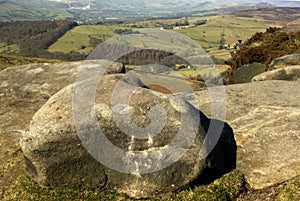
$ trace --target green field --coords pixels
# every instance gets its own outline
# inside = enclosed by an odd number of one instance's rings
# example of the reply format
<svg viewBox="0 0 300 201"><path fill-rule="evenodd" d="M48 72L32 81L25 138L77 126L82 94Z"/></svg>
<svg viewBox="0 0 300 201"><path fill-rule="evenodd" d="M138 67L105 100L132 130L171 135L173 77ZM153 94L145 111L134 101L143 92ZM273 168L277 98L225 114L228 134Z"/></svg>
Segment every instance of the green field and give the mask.
<svg viewBox="0 0 300 201"><path fill-rule="evenodd" d="M203 48L207 49L214 48L214 49L218 48L221 35L224 31L225 36L226 44L232 45L238 41L236 40L245 40L251 37L254 33L264 31L268 26L264 24L249 19L233 17L229 17L213 16L215 17L203 18L197 18L197 20L206 19L208 20L206 24L193 28L175 30L193 39L199 43Z"/></svg>
<svg viewBox="0 0 300 201"><path fill-rule="evenodd" d="M112 26L88 25L82 25L76 27L68 32L55 43L47 49L49 50L47 51L54 52L58 52L69 53L72 51L78 52L80 53L87 54L95 48L90 44L90 39L91 37L103 40L104 41L112 37L117 34L114 31L117 29L125 29L125 27L123 26L111 25Z"/></svg>
<svg viewBox="0 0 300 201"><path fill-rule="evenodd" d="M225 44L232 46L239 40L245 40L251 37L254 33L264 31L267 27L267 25L257 22L252 19L239 18L235 17L228 17L214 16L208 18L200 17L189 19L191 22L206 19L208 20L206 24L193 28L189 28L174 30L173 31L183 34L195 41L205 49L208 50L210 55L213 55L219 58L229 58L229 50L218 50L221 33L224 32ZM48 49L51 52L61 52L68 53L72 51L87 54L94 48L90 43L90 39L91 37L103 40L104 41L113 36L116 35L114 31L118 29L125 29L127 25L109 25L105 26L101 25L81 25L68 32ZM129 36L121 36L125 39L128 38L128 42L134 45L145 48L148 46L160 47L164 50L164 47L172 48L168 37L156 39L149 37L143 37L141 34L141 40L137 37L133 37ZM143 32L141 28L137 30Z"/></svg>

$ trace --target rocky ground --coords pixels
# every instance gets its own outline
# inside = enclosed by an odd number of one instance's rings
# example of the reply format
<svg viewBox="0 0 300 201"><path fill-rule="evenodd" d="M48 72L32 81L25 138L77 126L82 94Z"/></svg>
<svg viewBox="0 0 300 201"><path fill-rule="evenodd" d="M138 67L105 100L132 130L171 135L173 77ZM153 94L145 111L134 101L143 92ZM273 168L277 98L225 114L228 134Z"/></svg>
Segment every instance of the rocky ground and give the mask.
<svg viewBox="0 0 300 201"><path fill-rule="evenodd" d="M233 129L238 147L237 152L237 168L244 176L246 183L245 187L241 187L237 200L299 200L300 184L299 180L300 170L299 150L300 134L300 107L299 98L300 81L288 81L268 80L266 81L249 83L245 84L226 86L224 90L226 95L226 115L225 119ZM9 68L0 73L0 191L0 198L4 198L6 192L19 175L23 175L25 166L19 146L19 140L34 114L48 101L51 96L66 86L74 82L78 67L84 64L81 62L74 63L46 64L33 64ZM207 115L221 118L222 114L218 113L218 108L222 108L222 102L216 103L215 111L210 108L211 101L209 91L195 92L197 99L193 98L190 93L179 94L188 100Z"/></svg>

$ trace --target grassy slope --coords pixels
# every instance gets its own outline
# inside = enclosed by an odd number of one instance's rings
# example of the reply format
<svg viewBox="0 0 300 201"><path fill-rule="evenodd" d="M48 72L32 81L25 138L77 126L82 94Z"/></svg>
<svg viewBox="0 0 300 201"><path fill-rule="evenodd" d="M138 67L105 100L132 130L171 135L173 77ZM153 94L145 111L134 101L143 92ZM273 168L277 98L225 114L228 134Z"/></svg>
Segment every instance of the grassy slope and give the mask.
<svg viewBox="0 0 300 201"><path fill-rule="evenodd" d="M27 64L34 63L45 63L45 62L49 63L60 62L57 60L42 59L38 58L30 58L18 56L14 56L8 55L0 54L0 71L4 70L5 68L15 66Z"/></svg>
<svg viewBox="0 0 300 201"><path fill-rule="evenodd" d="M203 47L210 50L212 55L216 55L218 57L228 57L230 51L219 51L218 49L221 32L225 31L225 38L227 44L231 44L235 43L239 39L245 40L250 37L255 33L259 31L263 31L268 27L264 23L256 22L252 19L248 19L232 17L225 17L215 16L213 17L209 17L209 21L204 25L195 28L191 28L178 30L175 30L185 35L194 40ZM69 52L74 51L87 54L94 48L89 45L89 36L97 38L101 38L105 37L105 39L109 38L115 35L114 30L117 29L123 28L125 27L115 25L111 26L82 25L70 31L60 38L56 43L49 47L49 52L61 51L65 53ZM194 21L207 18L196 18L189 20ZM86 48L81 48L84 46Z"/></svg>
<svg viewBox="0 0 300 201"><path fill-rule="evenodd" d="M259 31L264 31L267 27L267 25L254 21L250 19L231 17L225 17L216 16L207 18L209 19L205 25L199 26L195 28L177 30L180 32L195 40L202 46L206 49L213 48L217 48L219 45L220 36L223 31L225 32L225 39L227 44L232 44L236 42L240 39L245 40L250 37L255 33Z"/></svg>
<svg viewBox="0 0 300 201"><path fill-rule="evenodd" d="M209 18L206 24L195 28L181 29L176 31L185 35L194 40L203 47L209 50L209 54L213 55L219 58L228 59L230 54L230 50L218 50L221 32L225 31L225 35L226 43L231 45L235 43L240 39L245 40L250 37L255 33L259 31L263 31L268 27L263 23L257 22L253 19L249 19L226 16L226 17L214 16ZM83 25L74 28L74 29L68 32L47 50L52 52L59 51L67 53L74 51L87 54L94 48L89 43L90 37L101 38L107 39L115 35L114 30L122 28L124 29L124 26L107 26L87 25ZM171 46L170 42L169 44L163 42L168 40L160 39L161 43L157 44L157 39L149 37L144 37L140 41L138 37L133 41L131 40L132 36L122 36L129 39L127 40L132 44L141 47L144 43L149 44L155 44L155 46L164 49L165 45ZM194 76L199 73L189 70L181 71L181 74L187 77ZM190 19L191 23L200 20L207 19L205 18L194 18ZM221 68L223 73L228 67L225 68ZM143 32L143 28L139 31ZM172 49L176 50L176 46ZM206 73L200 72L204 74Z"/></svg>
<svg viewBox="0 0 300 201"><path fill-rule="evenodd" d="M72 51L88 54L95 47L92 47L89 43L90 38L88 37L92 37L100 39L107 39L115 35L114 30L119 29L124 29L124 27L122 26L118 26L114 25L110 26L85 25L84 25L76 27L74 29L68 32L55 43L47 49L49 50L47 51L54 52L61 52L68 53Z"/></svg>
<svg viewBox="0 0 300 201"><path fill-rule="evenodd" d="M44 19L42 20L51 19L64 19L73 17L72 15L65 10L61 9L57 9L48 7L39 7L41 6L30 4L32 5L26 4L26 2L23 3L25 4L16 4L12 2L6 1L1 3L0 8L0 21L9 21L11 20L16 21L31 20Z"/></svg>
<svg viewBox="0 0 300 201"><path fill-rule="evenodd" d="M19 49L18 45L14 44L8 45L4 43L1 43L0 41L0 53L5 53L9 54L14 53L19 53Z"/></svg>

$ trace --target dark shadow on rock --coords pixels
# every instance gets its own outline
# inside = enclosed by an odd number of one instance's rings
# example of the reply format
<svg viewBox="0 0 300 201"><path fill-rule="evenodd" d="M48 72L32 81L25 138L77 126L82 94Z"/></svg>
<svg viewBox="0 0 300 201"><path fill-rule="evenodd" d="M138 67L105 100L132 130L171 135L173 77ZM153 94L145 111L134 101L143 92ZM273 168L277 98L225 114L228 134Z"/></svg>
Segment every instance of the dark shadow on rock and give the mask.
<svg viewBox="0 0 300 201"><path fill-rule="evenodd" d="M206 133L210 130L214 133L222 132L221 133L217 143L208 156L206 160L206 167L201 175L189 185L193 188L198 185L204 184L208 184L219 178L223 175L235 169L236 165L236 155L237 147L232 128L225 122L219 120L207 118L202 112L200 112L201 124L204 129L205 129ZM217 135L213 137L218 137L218 133Z"/></svg>

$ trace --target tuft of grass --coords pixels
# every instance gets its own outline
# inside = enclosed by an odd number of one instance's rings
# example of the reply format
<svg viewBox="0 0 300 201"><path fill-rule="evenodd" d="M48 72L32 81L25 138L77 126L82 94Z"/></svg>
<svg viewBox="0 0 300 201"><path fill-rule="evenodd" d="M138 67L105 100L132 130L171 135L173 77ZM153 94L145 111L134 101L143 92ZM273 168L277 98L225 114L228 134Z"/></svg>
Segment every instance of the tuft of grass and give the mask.
<svg viewBox="0 0 300 201"><path fill-rule="evenodd" d="M276 200L279 201L299 201L300 199L300 176L298 176L287 183L283 190L281 191Z"/></svg>
<svg viewBox="0 0 300 201"><path fill-rule="evenodd" d="M23 156L20 149L16 149L12 154L11 152L9 157L7 152L3 154L3 159L0 163L0 200L2 200L3 196L5 191L18 176L18 175L22 175L24 172L24 168L23 164L24 160L23 161Z"/></svg>
<svg viewBox="0 0 300 201"><path fill-rule="evenodd" d="M5 193L3 200L5 201L9 200L24 201L33 201L44 200L55 201L60 200L64 201L73 200L77 201L82 200L93 200L126 201L134 201L135 199L129 197L124 194L121 194L109 191L105 191L101 192L93 189L69 188L59 188L55 189L43 188L39 187L33 180L26 176L19 176L13 183L10 187ZM230 173L225 175L211 184L207 185L202 185L194 188L181 191L165 197L160 200L167 201L197 201L201 200L205 201L224 200L232 200L237 197L242 190L244 186L244 179L242 174L238 171L235 170ZM154 201L157 199L143 199L146 201Z"/></svg>
<svg viewBox="0 0 300 201"><path fill-rule="evenodd" d="M208 185L204 185L198 186L193 189L191 189L185 190L174 195L171 200L174 201L208 201L233 200L238 197L239 194L243 191L245 184L244 178L241 172L235 170L231 172L214 181L214 182Z"/></svg>
<svg viewBox="0 0 300 201"><path fill-rule="evenodd" d="M41 200L54 201L59 201L59 200L63 201L72 200L76 201L83 200L129 200L125 195L117 194L113 192L108 191L102 192L98 192L92 189L68 188L58 188L54 189L44 188L39 187L33 180L26 176L19 176L12 185L6 192L3 200L30 201L37 201Z"/></svg>
<svg viewBox="0 0 300 201"><path fill-rule="evenodd" d="M234 80L236 84L239 83L244 83L251 82L252 78L256 76L257 75L261 74L265 72L265 65L260 63L251 63L253 64L248 64L241 67L236 71L235 70L234 76Z"/></svg>

